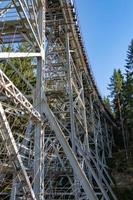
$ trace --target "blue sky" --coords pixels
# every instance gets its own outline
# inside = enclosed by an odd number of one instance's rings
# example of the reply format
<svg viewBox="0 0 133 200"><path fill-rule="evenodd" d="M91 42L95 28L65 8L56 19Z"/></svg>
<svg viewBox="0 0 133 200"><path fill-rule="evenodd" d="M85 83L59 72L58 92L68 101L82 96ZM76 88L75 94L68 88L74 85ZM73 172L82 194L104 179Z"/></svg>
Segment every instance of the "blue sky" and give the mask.
<svg viewBox="0 0 133 200"><path fill-rule="evenodd" d="M133 0L76 0L76 4L82 33L86 48L95 78L102 96L110 94L108 90L107 91L107 86L109 82L109 79L112 75L114 68L120 68L124 72L124 66L126 57L126 53L131 40L133 37Z"/></svg>

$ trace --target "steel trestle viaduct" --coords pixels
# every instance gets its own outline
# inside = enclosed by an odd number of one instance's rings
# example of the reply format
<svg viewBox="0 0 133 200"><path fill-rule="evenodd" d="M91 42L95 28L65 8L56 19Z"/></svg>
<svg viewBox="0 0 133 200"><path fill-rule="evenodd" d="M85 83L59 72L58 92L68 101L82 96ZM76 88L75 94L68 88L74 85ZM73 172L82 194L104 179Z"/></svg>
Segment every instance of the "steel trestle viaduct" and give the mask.
<svg viewBox="0 0 133 200"><path fill-rule="evenodd" d="M103 103L93 77L81 35L74 2L69 0L5 0L0 2L0 108L0 199L19 200L97 200L117 200L112 188L113 183L108 170L107 159L112 156L113 136L113 132L116 127L115 122Z"/></svg>

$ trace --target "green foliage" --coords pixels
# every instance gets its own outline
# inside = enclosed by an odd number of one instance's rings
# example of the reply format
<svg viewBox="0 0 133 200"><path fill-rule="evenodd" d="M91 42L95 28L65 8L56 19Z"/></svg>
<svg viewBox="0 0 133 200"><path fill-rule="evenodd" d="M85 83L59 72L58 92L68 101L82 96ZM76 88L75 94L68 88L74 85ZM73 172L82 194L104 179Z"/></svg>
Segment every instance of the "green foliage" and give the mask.
<svg viewBox="0 0 133 200"><path fill-rule="evenodd" d="M123 123L124 131L127 135L128 137L127 139L128 143L133 140L133 41L132 39L131 43L128 48L127 55L126 63L125 68L125 72L123 75L119 68L118 70L115 69L111 78L110 79L110 83L108 88L110 91L111 104L111 105L113 109L114 115L118 123L121 121Z"/></svg>
<svg viewBox="0 0 133 200"><path fill-rule="evenodd" d="M30 89L25 82L19 75L17 72L18 70L20 74L21 73L25 80L26 78L28 82L28 83L32 85L36 84L35 83L35 72L34 67L32 63L32 59L30 58L15 58L11 59L6 61L6 63L3 59L2 62L1 60L0 67L4 72L10 79L19 89L21 91L24 93L28 94ZM22 44L16 48L15 51L22 52L28 52L28 48L26 44ZM14 49L12 47L8 46L9 47L3 47L2 51L5 52L14 52ZM15 69L17 70L14 70Z"/></svg>
<svg viewBox="0 0 133 200"><path fill-rule="evenodd" d="M125 96L125 109L126 119L126 123L128 127L128 130L133 133L133 40L132 40L130 45L129 46L127 53L127 57L125 69L126 70L125 77L126 75L125 87L124 91L125 93L124 98Z"/></svg>
<svg viewBox="0 0 133 200"><path fill-rule="evenodd" d="M110 80L111 83L109 84L109 88L111 92L111 97L114 97L115 94L118 94L122 92L124 80L123 81L123 76L120 69L116 70L115 68L114 70L113 75Z"/></svg>
<svg viewBox="0 0 133 200"><path fill-rule="evenodd" d="M32 58L26 58L14 58L6 60L1 60L0 63L0 68L21 92L25 95L33 95L32 86L34 87L36 81L35 80L35 71ZM22 135L26 133L25 132L29 116L24 112L24 114L21 110L21 108L18 104L14 104L12 100L9 98L3 98L3 105L7 105L7 107L16 109L18 106L18 111L16 115L12 115L11 117L8 117L8 121L12 130L15 139L19 138L18 137L17 133L18 134ZM16 46L15 49L10 46L4 46L2 50L4 52L28 52L30 51L28 45L23 43L19 46ZM32 102L32 99L27 99Z"/></svg>
<svg viewBox="0 0 133 200"><path fill-rule="evenodd" d="M123 101L124 103L123 94L124 82L124 78L120 69L117 70L115 69L111 78L110 79L110 83L108 88L110 91L110 96L112 100L112 106L115 116L115 117L118 121L120 118L120 112L124 111L123 110L122 107L123 109Z"/></svg>

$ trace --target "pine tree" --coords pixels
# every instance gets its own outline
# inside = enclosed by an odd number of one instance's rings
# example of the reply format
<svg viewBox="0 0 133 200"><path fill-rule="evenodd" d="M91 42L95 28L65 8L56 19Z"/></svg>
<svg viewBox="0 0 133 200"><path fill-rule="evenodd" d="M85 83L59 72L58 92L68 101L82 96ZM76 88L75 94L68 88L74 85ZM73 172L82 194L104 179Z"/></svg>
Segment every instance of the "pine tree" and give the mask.
<svg viewBox="0 0 133 200"><path fill-rule="evenodd" d="M124 78L120 69L117 70L115 69L111 78L110 79L110 83L108 88L110 91L110 96L109 96L112 100L112 106L115 116L116 120L120 121L120 116L123 112L123 100L124 102L123 95L124 79Z"/></svg>
<svg viewBox="0 0 133 200"><path fill-rule="evenodd" d="M133 135L133 40L132 39L131 44L130 44L127 52L127 56L125 69L126 73L125 74L126 78L125 85L124 94L125 92L124 98L125 96L125 108L126 124L127 128L130 135L132 134ZM130 137L130 139L132 138L133 140L133 136L132 137Z"/></svg>
<svg viewBox="0 0 133 200"><path fill-rule="evenodd" d="M120 69L116 70L115 68L113 75L110 80L112 82L109 85L108 89L109 89L111 93L110 97L112 98L112 105L116 121L119 125L120 126L121 134L122 138L119 138L119 140L123 138L123 144L125 151L126 159L128 159L127 148L126 133L124 123L124 92L124 78Z"/></svg>

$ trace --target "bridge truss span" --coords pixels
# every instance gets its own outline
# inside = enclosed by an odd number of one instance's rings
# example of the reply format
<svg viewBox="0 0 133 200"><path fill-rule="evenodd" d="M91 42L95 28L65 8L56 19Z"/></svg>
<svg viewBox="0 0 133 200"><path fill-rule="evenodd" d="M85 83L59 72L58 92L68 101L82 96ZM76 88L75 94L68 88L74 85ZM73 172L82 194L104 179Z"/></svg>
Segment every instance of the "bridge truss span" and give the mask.
<svg viewBox="0 0 133 200"><path fill-rule="evenodd" d="M74 1L66 0L6 0L0 2L0 108L0 199L13 200L28 200L32 199L37 200L104 200L117 199L112 189L113 183L111 179L107 164L107 159L112 157L113 133L116 126L112 117L104 105L96 85L84 47L77 18Z"/></svg>

